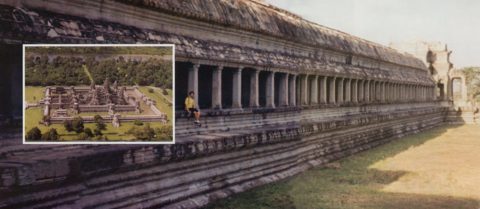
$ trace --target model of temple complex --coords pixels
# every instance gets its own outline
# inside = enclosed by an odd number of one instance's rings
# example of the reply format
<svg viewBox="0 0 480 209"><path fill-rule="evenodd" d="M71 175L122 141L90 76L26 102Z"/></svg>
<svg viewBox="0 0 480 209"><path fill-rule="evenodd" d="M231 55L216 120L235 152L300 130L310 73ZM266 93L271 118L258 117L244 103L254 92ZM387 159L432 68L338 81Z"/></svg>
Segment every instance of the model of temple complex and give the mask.
<svg viewBox="0 0 480 209"><path fill-rule="evenodd" d="M45 117L43 122L47 125L51 123L61 123L67 120L71 120L80 113L91 113L91 116L82 116L86 122L93 122L95 114L107 114L102 117L106 120L111 121L114 127L118 127L121 121L132 121L139 120L147 122L157 122L166 123L167 119L166 114L161 112L155 105L155 101L149 98L138 90L137 87L118 86L116 81L111 85L107 78L102 85L96 85L92 84L88 87L77 87L73 86L67 87L61 86L45 88L45 98L40 102L44 109L43 113ZM122 116L121 113L136 113L127 115ZM148 110L141 108L141 102ZM140 114L146 110L149 114Z"/></svg>

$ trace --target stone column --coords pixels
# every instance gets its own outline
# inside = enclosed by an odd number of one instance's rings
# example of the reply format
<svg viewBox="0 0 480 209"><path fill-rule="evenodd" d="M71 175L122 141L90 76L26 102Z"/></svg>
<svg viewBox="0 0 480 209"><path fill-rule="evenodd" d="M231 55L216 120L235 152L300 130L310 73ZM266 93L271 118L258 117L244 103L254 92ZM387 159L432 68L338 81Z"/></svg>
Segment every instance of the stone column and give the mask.
<svg viewBox="0 0 480 209"><path fill-rule="evenodd" d="M358 101L361 103L365 102L364 101L364 80L358 80Z"/></svg>
<svg viewBox="0 0 480 209"><path fill-rule="evenodd" d="M222 89L222 74L223 66L218 66L213 70L212 77L212 108L215 109L221 109L222 107L221 91Z"/></svg>
<svg viewBox="0 0 480 209"><path fill-rule="evenodd" d="M232 108L242 108L241 100L242 90L242 66L234 71L233 77L232 90L233 90L232 95Z"/></svg>
<svg viewBox="0 0 480 209"><path fill-rule="evenodd" d="M312 76L309 76L313 78L311 83L310 92L310 96L311 98L310 103L311 105L315 105L318 104L318 75L310 75Z"/></svg>
<svg viewBox="0 0 480 209"><path fill-rule="evenodd" d="M330 85L329 83L330 87L329 102L331 104L336 104L336 77L332 77L331 80Z"/></svg>
<svg viewBox="0 0 480 209"><path fill-rule="evenodd" d="M351 94L352 98L352 102L356 104L358 103L358 79L356 79L351 81L355 81L350 85L352 85L352 89Z"/></svg>
<svg viewBox="0 0 480 209"><path fill-rule="evenodd" d="M195 64L189 69L188 76L188 92L193 91L196 104L195 104L198 109L199 109L199 105L198 104L199 100L198 89L198 71L200 66L199 64Z"/></svg>
<svg viewBox="0 0 480 209"><path fill-rule="evenodd" d="M381 102L384 103L385 103L386 99L385 100L386 94L386 92L385 87L386 89L385 85L386 86L385 82L381 82Z"/></svg>
<svg viewBox="0 0 480 209"><path fill-rule="evenodd" d="M308 105L308 75L303 75L301 81L301 105Z"/></svg>
<svg viewBox="0 0 480 209"><path fill-rule="evenodd" d="M267 78L266 83L266 107L271 108L275 108L274 95L275 91L274 86L275 88L274 82L274 78L275 72L270 72Z"/></svg>
<svg viewBox="0 0 480 209"><path fill-rule="evenodd" d="M250 79L250 95L249 106L255 108L259 107L259 70L253 70Z"/></svg>
<svg viewBox="0 0 480 209"><path fill-rule="evenodd" d="M289 78L289 93L290 91L289 104L291 106L296 106L296 81L297 75L290 75Z"/></svg>
<svg viewBox="0 0 480 209"><path fill-rule="evenodd" d="M345 81L346 82L345 85L345 90L344 88L345 96L345 103L350 103L351 101L351 80L350 78L346 78Z"/></svg>
<svg viewBox="0 0 480 209"><path fill-rule="evenodd" d="M364 100L366 103L370 103L370 85L371 81L370 80L366 80L368 81L365 81L364 92Z"/></svg>
<svg viewBox="0 0 480 209"><path fill-rule="evenodd" d="M462 99L461 97L462 102L464 102L466 104L468 100L468 93L467 93L468 91L466 83L466 79L465 77L461 77L461 95ZM452 87L452 92L453 90L453 85ZM453 96L452 97L453 99Z"/></svg>
<svg viewBox="0 0 480 209"><path fill-rule="evenodd" d="M289 89L288 91L289 83L289 75L285 73L283 73L281 77L279 88L279 106L286 106L288 105L288 101Z"/></svg>
<svg viewBox="0 0 480 209"><path fill-rule="evenodd" d="M329 77L323 76L320 79L319 77L320 83L320 103L325 104L327 103L327 78Z"/></svg>
<svg viewBox="0 0 480 209"><path fill-rule="evenodd" d="M338 95L337 100L337 104L343 104L344 102L343 97L344 97L343 93L344 89L343 86L344 78L338 78L337 89L338 87L337 91Z"/></svg>
<svg viewBox="0 0 480 209"><path fill-rule="evenodd" d="M390 84L387 82L385 82L385 99L387 103L388 101L389 103L390 99L389 97L391 96L390 91Z"/></svg>

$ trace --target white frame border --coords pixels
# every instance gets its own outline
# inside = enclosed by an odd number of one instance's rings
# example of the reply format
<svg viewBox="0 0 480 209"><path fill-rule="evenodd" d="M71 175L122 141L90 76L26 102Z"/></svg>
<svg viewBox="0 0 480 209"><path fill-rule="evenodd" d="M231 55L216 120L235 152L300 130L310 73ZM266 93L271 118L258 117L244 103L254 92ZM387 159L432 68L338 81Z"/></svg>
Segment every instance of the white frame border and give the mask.
<svg viewBox="0 0 480 209"><path fill-rule="evenodd" d="M22 111L23 115L22 120L22 140L23 144L65 144L69 145L88 144L102 145L121 144L137 144L141 145L168 144L175 144L175 44L22 44L22 67L23 71L22 80L22 89L23 93L22 97L23 101L22 100L23 107ZM34 142L30 141L26 141L25 137L26 135L25 125L26 117L25 112L26 108L25 91L25 51L26 47L172 47L172 114L172 125L173 139L171 142L151 141L57 141L59 142L51 141L36 141Z"/></svg>

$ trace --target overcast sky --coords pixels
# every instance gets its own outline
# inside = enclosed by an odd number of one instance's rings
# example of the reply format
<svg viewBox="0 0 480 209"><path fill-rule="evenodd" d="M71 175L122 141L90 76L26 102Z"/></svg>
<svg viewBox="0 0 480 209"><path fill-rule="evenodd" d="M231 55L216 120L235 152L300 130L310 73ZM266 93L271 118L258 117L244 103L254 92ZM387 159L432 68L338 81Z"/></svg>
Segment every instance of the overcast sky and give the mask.
<svg viewBox="0 0 480 209"><path fill-rule="evenodd" d="M270 3L299 15L308 20L358 36L368 40L387 45L391 42L396 42L420 40L445 42L452 51L452 60L455 67L472 66L480 66L480 1L476 0L265 0Z"/></svg>

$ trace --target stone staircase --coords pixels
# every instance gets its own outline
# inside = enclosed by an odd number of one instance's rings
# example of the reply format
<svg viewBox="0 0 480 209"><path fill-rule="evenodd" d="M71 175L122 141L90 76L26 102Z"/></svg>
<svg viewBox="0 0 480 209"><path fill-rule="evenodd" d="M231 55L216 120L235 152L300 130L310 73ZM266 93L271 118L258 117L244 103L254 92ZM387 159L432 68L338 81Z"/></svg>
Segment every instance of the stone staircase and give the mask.
<svg viewBox="0 0 480 209"><path fill-rule="evenodd" d="M447 120L448 123L453 124L480 124L480 115L478 114L478 110L474 108L466 108L459 107L455 108L451 108L448 113Z"/></svg>

